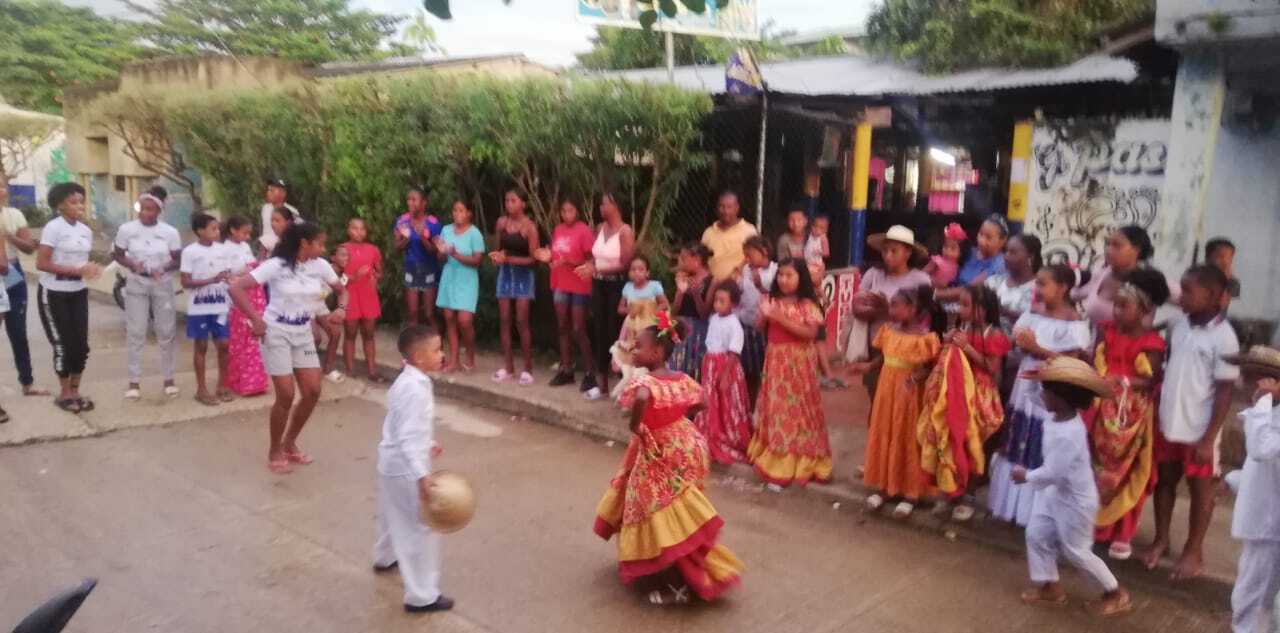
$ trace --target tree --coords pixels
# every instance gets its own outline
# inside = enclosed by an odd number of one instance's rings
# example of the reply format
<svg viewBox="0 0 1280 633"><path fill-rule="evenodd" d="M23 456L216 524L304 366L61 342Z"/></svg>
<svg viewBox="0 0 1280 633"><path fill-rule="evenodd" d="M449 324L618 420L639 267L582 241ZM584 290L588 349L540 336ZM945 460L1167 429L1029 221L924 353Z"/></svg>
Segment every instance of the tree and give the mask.
<svg viewBox="0 0 1280 633"><path fill-rule="evenodd" d="M437 35L434 29L429 23L425 11L419 10L412 20L406 25L402 34L402 40L405 46L416 50L422 53L437 53L443 55L447 54L446 50L438 43Z"/></svg>
<svg viewBox="0 0 1280 633"><path fill-rule="evenodd" d="M387 43L405 17L352 9L348 0L159 0L155 3L124 0L130 8L150 19L146 27L146 40L157 49L169 55L191 55L209 53L257 56L273 56L308 63L320 63L338 60L366 60L413 52L399 43Z"/></svg>
<svg viewBox="0 0 1280 633"><path fill-rule="evenodd" d="M147 171L167 178L183 186L191 196L195 210L203 209L201 192L190 172L192 167L174 142L175 136L169 125L167 101L173 97L158 91L119 92L100 98L90 104L89 120L124 142L123 153Z"/></svg>
<svg viewBox="0 0 1280 633"><path fill-rule="evenodd" d="M705 12L707 5L707 0L638 0L639 5L647 8L640 13L639 20L642 27L647 30L655 23L659 15L659 10L664 16L673 17L678 13L678 4L695 13L700 14ZM450 0L423 0L424 8L430 13L440 19L445 20L451 20ZM728 6L730 0L714 0L716 8L722 8ZM504 4L510 4L512 0L503 0Z"/></svg>
<svg viewBox="0 0 1280 633"><path fill-rule="evenodd" d="M1084 0L1080 2L1064 3L1041 0L886 0L875 9L868 22L868 32L871 48L899 59L918 63L928 72L946 72L978 66L1045 66L1066 63L1096 48L1098 32L1153 13L1153 0Z"/></svg>
<svg viewBox="0 0 1280 633"><path fill-rule="evenodd" d="M788 46L781 41L791 32L777 30L773 21L768 21L762 26L760 41L736 41L723 38L673 34L674 61L676 65L724 64L738 48L748 48L759 61L829 54L844 54L844 42L838 37L828 38L811 47ZM592 40L592 50L577 55L579 65L588 70L621 70L659 67L665 64L665 34L653 31L603 26L599 26Z"/></svg>
<svg viewBox="0 0 1280 633"><path fill-rule="evenodd" d="M10 181L29 167L31 158L37 150L54 136L62 128L62 118L49 115L24 112L10 108L0 103L0 174L6 181Z"/></svg>
<svg viewBox="0 0 1280 633"><path fill-rule="evenodd" d="M146 51L136 43L136 27L128 22L99 17L90 9L69 7L55 0L5 0L0 3L0 92L8 102L19 107L51 113L59 113L61 93L67 87L115 78L123 65L141 56Z"/></svg>

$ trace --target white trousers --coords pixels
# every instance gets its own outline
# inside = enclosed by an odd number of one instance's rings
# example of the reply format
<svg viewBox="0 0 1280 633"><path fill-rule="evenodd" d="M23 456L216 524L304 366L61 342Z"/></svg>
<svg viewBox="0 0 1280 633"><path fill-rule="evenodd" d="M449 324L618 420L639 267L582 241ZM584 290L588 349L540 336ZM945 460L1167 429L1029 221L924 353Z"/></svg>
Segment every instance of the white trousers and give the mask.
<svg viewBox="0 0 1280 633"><path fill-rule="evenodd" d="M175 291L170 280L159 281L141 280L131 275L127 278L124 294L126 316L128 376L130 383L140 383L142 374L142 355L146 345L149 326L153 319L157 342L160 349L160 363L162 378L167 381L173 380L175 375L175 340L176 318Z"/></svg>
<svg viewBox="0 0 1280 633"><path fill-rule="evenodd" d="M395 477L379 476L378 493L377 534L373 555L375 565L382 567L396 563L404 585L404 604L415 606L425 606L433 603L439 598L440 562L440 537L421 522L418 480L410 476Z"/></svg>
<svg viewBox="0 0 1280 633"><path fill-rule="evenodd" d="M1236 581L1231 597L1232 607L1232 633L1272 633L1276 631L1276 622L1267 616L1274 613L1275 600L1280 589L1280 541L1256 540L1243 540Z"/></svg>
<svg viewBox="0 0 1280 633"><path fill-rule="evenodd" d="M1032 513L1025 530L1030 578L1036 584L1060 581L1057 560L1060 555L1066 558L1069 562L1089 575L1107 592L1116 590L1120 585L1103 560L1092 551L1094 523L1090 515L1065 509L1052 515L1043 511Z"/></svg>

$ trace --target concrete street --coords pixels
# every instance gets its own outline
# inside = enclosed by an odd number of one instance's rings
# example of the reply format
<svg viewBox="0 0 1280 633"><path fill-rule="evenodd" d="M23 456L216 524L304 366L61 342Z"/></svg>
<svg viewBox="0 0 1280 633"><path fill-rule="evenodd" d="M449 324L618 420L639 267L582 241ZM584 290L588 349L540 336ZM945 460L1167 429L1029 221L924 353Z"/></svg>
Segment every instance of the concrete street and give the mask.
<svg viewBox="0 0 1280 633"><path fill-rule="evenodd" d="M229 407L207 408L192 401L189 345L179 350L182 398L163 402L156 379L144 385L148 401L123 404L123 328L115 306L92 302L93 339L86 391L98 400L98 410L81 416L62 415L45 400L17 397L12 375L4 375L0 399L15 417L0 433L0 519L0 631L12 625L44 598L88 575L101 580L68 631L530 631L887 631L924 632L999 631L1225 631L1227 605L1134 585L1137 610L1106 623L1084 614L1080 601L1096 591L1074 571L1064 572L1073 603L1062 609L1029 609L1016 599L1025 582L1025 562L1016 554L862 516L848 503L837 509L811 495L764 493L757 482L721 472L710 483L708 492L727 522L722 538L748 565L743 585L717 605L656 609L617 581L613 543L602 543L590 530L595 505L622 454L622 446L445 398L439 402L441 466L469 476L481 502L474 524L445 540L444 587L459 603L454 613L422 617L402 614L398 576L376 576L369 570L374 508L374 459L383 393L355 380L325 387L325 399L302 440L318 462L282 478L265 469L265 398L239 401ZM32 335L39 384L52 387L47 345L33 317ZM12 366L7 344L0 344L0 367Z"/></svg>

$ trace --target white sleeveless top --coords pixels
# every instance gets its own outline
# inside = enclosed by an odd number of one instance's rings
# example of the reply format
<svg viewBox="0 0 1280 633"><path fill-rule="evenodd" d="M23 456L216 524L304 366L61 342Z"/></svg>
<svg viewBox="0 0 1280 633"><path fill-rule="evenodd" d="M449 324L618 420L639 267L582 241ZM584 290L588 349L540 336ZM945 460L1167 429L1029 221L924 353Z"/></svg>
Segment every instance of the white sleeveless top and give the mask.
<svg viewBox="0 0 1280 633"><path fill-rule="evenodd" d="M625 265L621 260L621 244L620 240L621 226L618 231L610 238L606 239L605 234L606 229L602 228L598 234L592 248L592 253L596 269L618 270Z"/></svg>

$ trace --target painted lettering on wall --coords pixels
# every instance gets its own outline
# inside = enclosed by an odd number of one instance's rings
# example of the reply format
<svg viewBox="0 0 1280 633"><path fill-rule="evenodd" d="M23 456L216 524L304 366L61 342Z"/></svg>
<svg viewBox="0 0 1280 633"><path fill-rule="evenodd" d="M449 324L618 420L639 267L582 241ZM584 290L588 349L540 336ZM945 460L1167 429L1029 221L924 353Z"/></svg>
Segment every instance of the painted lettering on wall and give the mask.
<svg viewBox="0 0 1280 633"><path fill-rule="evenodd" d="M1158 250L1160 243L1156 221L1160 212L1160 195L1168 154L1169 121L1165 119L1141 119L1116 122L1038 122L1033 132L1032 167L1034 171L1028 205L1027 230L1042 238L1046 262L1068 261L1089 268L1102 264L1105 238L1116 227L1135 224L1150 230Z"/></svg>

